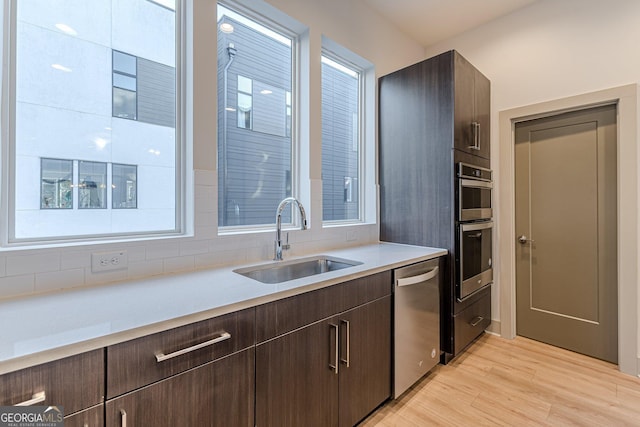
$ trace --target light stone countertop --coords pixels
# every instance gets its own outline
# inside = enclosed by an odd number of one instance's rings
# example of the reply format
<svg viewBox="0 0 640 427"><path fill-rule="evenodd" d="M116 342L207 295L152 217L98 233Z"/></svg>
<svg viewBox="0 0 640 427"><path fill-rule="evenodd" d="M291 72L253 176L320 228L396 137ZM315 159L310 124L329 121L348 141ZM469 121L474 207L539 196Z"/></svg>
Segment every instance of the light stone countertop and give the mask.
<svg viewBox="0 0 640 427"><path fill-rule="evenodd" d="M246 265L159 276L144 279L5 301L0 301L0 374L92 350L239 310L387 270L444 255L448 252L443 249L386 243L380 243L344 249L324 251L320 254L358 261L362 264L339 270L276 284L264 284L231 271ZM254 265L271 263L265 260Z"/></svg>

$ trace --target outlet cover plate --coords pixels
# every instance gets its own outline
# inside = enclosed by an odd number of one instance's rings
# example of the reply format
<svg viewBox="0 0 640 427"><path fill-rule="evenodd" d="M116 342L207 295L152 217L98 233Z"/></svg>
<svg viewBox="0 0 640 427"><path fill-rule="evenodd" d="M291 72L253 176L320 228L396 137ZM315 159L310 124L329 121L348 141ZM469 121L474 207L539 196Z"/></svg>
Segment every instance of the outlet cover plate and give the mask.
<svg viewBox="0 0 640 427"><path fill-rule="evenodd" d="M92 253L92 272L95 273L126 269L128 268L128 256L127 251L121 251L104 252L96 253Z"/></svg>

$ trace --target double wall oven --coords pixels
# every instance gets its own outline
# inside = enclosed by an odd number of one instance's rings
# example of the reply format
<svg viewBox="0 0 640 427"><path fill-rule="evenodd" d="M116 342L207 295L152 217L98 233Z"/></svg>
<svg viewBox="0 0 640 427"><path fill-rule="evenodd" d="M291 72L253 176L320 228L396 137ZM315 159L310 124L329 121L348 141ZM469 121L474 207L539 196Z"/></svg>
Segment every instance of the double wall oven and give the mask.
<svg viewBox="0 0 640 427"><path fill-rule="evenodd" d="M492 231L493 227L492 214L492 194L493 186L491 170L484 168L460 162L457 166L456 187L456 238L456 273L455 290L458 301L462 301L489 285L493 282L492 253Z"/></svg>

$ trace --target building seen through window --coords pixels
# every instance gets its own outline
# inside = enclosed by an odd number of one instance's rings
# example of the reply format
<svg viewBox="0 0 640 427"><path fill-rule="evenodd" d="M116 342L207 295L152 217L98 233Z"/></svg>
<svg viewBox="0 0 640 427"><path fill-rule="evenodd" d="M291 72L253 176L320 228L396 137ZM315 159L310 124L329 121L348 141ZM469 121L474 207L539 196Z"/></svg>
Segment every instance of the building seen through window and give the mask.
<svg viewBox="0 0 640 427"><path fill-rule="evenodd" d="M293 166L292 152L295 141L291 134L293 77L293 40L262 23L250 19L218 4L218 59L219 115L218 120L219 226L224 227L260 226L274 223L276 207L281 200L291 195L294 178L291 173ZM291 211L287 210L283 218L283 223L291 222Z"/></svg>
<svg viewBox="0 0 640 427"><path fill-rule="evenodd" d="M355 67L345 65L327 56L322 56L322 179L323 185L323 221L356 221L360 219L359 177L360 171L360 85L361 73Z"/></svg>
<svg viewBox="0 0 640 427"><path fill-rule="evenodd" d="M181 231L178 216L180 179L178 166L180 149L178 113L177 48L181 43L176 32L176 0L99 0L83 2L60 0L54 2L16 1L11 23L15 28L15 60L10 66L15 68L15 103L9 106L15 118L15 137L12 141L14 187L9 205L13 213L9 234L9 242L67 239L81 239L114 235L172 234Z"/></svg>

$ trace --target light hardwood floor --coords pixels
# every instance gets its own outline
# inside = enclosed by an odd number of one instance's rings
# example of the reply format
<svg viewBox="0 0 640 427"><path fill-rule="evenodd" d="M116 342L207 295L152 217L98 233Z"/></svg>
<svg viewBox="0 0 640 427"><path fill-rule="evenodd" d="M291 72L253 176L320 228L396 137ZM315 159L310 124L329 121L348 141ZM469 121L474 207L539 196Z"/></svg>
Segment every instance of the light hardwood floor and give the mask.
<svg viewBox="0 0 640 427"><path fill-rule="evenodd" d="M486 334L447 366L439 365L397 400L388 402L360 424L365 427L462 426L640 426L640 379L619 372L616 365L520 337L510 340Z"/></svg>

